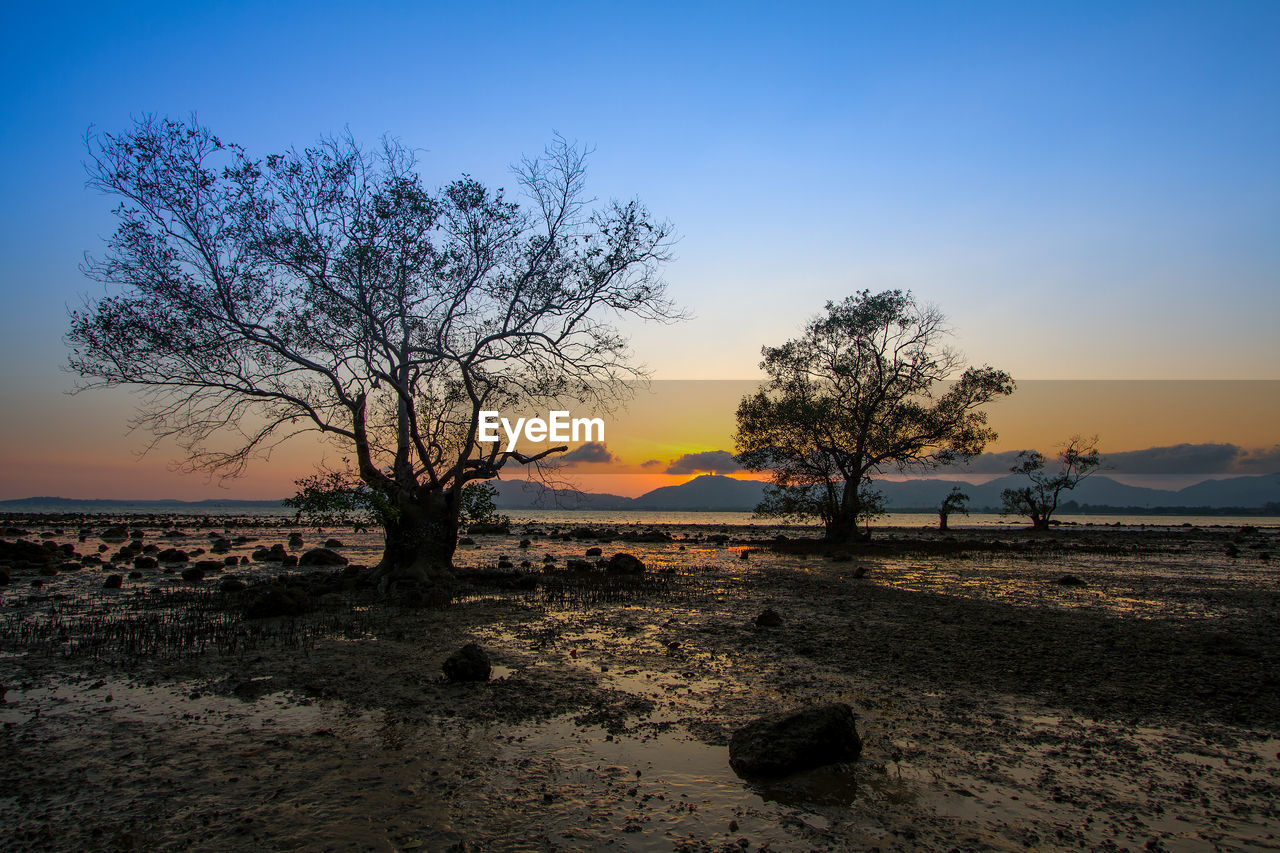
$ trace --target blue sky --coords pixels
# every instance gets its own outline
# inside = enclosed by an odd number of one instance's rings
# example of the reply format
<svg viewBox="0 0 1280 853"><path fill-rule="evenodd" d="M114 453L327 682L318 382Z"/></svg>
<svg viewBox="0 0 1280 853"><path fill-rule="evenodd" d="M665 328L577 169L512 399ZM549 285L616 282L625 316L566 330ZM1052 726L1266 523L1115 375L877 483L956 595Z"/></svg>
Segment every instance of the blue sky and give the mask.
<svg viewBox="0 0 1280 853"><path fill-rule="evenodd" d="M143 112L198 117L221 135L261 155L347 128L364 141L389 132L421 150L421 170L435 184L465 171L496 184L511 183L506 165L540 150L554 131L592 146L591 189L602 198L639 196L682 236L667 280L695 318L682 326L631 329L637 355L662 378L733 378L754 376L760 345L781 343L827 301L863 288L908 287L950 316L962 351L1025 378L1280 378L1280 3L562 4L339 4L316 2L34 6L7 10L0 144L7 167L0 171L0 352L7 367L0 390L10 447L24 439L76 440L74 427L48 428L56 420L86 417L118 441L128 397L63 399L65 307L101 290L81 277L77 264L111 232L110 201L83 188L84 134L90 125L113 132Z"/></svg>

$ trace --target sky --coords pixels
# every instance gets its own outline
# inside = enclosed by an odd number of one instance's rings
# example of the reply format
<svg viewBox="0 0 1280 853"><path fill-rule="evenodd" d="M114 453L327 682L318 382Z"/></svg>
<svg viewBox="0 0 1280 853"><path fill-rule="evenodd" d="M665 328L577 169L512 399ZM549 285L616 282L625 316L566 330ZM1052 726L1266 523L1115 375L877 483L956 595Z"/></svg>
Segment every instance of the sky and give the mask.
<svg viewBox="0 0 1280 853"><path fill-rule="evenodd" d="M825 303L860 290L907 289L946 313L961 352L1027 380L1278 380L1280 369L1280 4L1269 2L626 4L253 3L137 4L31 4L7 9L0 117L0 358L0 498L55 494L74 497L278 497L314 461L315 447L288 448L231 484L173 471L177 450L164 444L139 460L147 436L126 431L138 401L126 392L67 395L67 309L103 292L78 267L113 231L112 201L84 188L85 132L125 130L141 114L191 116L259 156L347 129L366 142L390 133L419 150L421 173L434 186L465 172L495 185L514 185L508 165L540 151L555 132L593 148L588 187L600 199L639 197L681 237L665 279L692 319L670 326L627 325L637 359L661 380L725 380L757 377L760 346L791 338ZM1188 430L1184 439L1149 416L1151 434L1112 432L1111 450L1128 451L1179 441L1235 441L1230 430ZM661 456L729 449L729 435L693 434L672 418ZM1249 434L1250 447L1273 447L1280 435ZM1054 423L1038 443L1060 441Z"/></svg>

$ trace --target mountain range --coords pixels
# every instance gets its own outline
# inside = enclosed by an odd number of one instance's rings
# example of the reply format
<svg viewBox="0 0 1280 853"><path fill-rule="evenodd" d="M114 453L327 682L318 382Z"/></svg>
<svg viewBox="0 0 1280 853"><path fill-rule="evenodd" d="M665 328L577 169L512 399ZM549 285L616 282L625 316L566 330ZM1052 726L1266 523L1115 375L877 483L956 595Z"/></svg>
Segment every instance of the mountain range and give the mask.
<svg viewBox="0 0 1280 853"><path fill-rule="evenodd" d="M636 498L547 487L521 480L496 481L498 509L511 510L558 509L576 510L637 510L750 511L760 502L766 483L707 474L678 485L657 488ZM1230 508L1261 509L1274 504L1280 514L1280 473L1208 480L1177 490L1158 489L1124 484L1104 476L1090 477L1063 495L1064 509L1226 509ZM0 511L86 512L137 511L198 513L211 510L272 511L290 512L277 501L246 501L215 499L196 501L155 500L145 501L68 499L57 497L37 497L0 501ZM933 511L956 483L939 479L918 479L905 481L878 481L875 486L884 493L887 509ZM1025 484L1025 478L1011 474L979 485L959 484L970 499L968 507L974 511L999 509L1001 490Z"/></svg>

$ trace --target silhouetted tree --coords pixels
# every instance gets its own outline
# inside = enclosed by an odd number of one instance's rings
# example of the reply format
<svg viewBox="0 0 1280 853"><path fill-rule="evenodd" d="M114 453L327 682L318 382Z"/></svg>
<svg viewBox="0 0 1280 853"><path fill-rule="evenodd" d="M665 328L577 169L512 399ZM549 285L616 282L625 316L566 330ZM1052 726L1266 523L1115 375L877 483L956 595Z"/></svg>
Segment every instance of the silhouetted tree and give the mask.
<svg viewBox="0 0 1280 853"><path fill-rule="evenodd" d="M961 365L961 356L944 346L944 317L935 309L918 305L910 293L893 290L873 295L867 291L826 306L826 313L807 324L801 336L778 347L764 347L762 367L770 377L760 391L744 398L738 406L736 443L739 461L749 470L773 472L772 496L756 510L763 515L795 514L796 507L822 519L828 539L843 541L870 535L859 530L873 512L868 483L886 469L920 469L977 455L994 436L980 407L1014 390L1009 374L990 367L969 367L952 380Z"/></svg>
<svg viewBox="0 0 1280 853"><path fill-rule="evenodd" d="M1096 471L1101 461L1097 446L1097 436L1087 439L1074 435L1062 448L1056 458L1055 471L1046 471L1046 456L1034 450L1020 452L1015 465L1010 469L1013 473L1027 476L1031 482L1028 486L1004 489L1001 495L1005 514L1028 515L1035 529L1048 529L1052 515L1058 508L1061 493L1075 488L1078 483Z"/></svg>
<svg viewBox="0 0 1280 853"><path fill-rule="evenodd" d="M72 368L96 386L139 386L147 393L140 424L182 443L189 467L233 476L280 441L301 431L317 431L337 441L355 459L352 474L379 505L387 538L378 576L428 585L449 580L465 484L494 477L509 462L529 464L564 447L528 455L476 440L479 410L529 410L571 394L579 400L638 373L629 365L626 341L607 317L673 318L658 271L668 257L669 229L634 201L591 209L584 195L585 154L561 139L514 170L528 203L517 203L466 175L433 192L424 187L409 149L391 139L371 153L344 136L257 160L196 124L145 118L124 134L89 135L88 185L118 200L116 229L104 258L87 260L86 273L112 289L71 315Z"/></svg>
<svg viewBox="0 0 1280 853"><path fill-rule="evenodd" d="M944 498L938 510L939 518L939 530L948 530L948 519L950 514L958 513L968 515L967 503L971 499L959 486L955 486Z"/></svg>

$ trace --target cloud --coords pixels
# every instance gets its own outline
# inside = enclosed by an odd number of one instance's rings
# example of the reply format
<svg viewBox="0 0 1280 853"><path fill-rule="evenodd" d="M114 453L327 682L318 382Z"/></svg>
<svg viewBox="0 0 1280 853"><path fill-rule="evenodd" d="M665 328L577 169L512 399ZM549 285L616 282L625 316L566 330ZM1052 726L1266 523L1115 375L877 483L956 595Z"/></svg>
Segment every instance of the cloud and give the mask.
<svg viewBox="0 0 1280 853"><path fill-rule="evenodd" d="M1103 454L1102 461L1105 470L1119 474L1209 475L1213 474L1246 475L1280 473L1280 445L1249 450L1229 443L1182 444ZM984 453L964 465L955 465L955 470L966 473L1005 474L1017 460L1018 450L998 453ZM1043 450L1052 460L1053 449Z"/></svg>
<svg viewBox="0 0 1280 853"><path fill-rule="evenodd" d="M604 443L598 442L588 442L558 457L557 462L568 465L573 465L591 463L609 463L615 461L615 457L606 447Z"/></svg>
<svg viewBox="0 0 1280 853"><path fill-rule="evenodd" d="M1184 444L1105 454L1103 463L1116 473L1141 474L1261 474L1280 472L1280 446L1247 450L1235 444L1224 443Z"/></svg>
<svg viewBox="0 0 1280 853"><path fill-rule="evenodd" d="M662 464L660 460L656 459L650 459L640 464L641 468L649 469L661 466Z"/></svg>
<svg viewBox="0 0 1280 853"><path fill-rule="evenodd" d="M716 450L685 454L672 462L664 472L668 474L683 474L706 473L723 474L741 470L741 466L732 454L722 450Z"/></svg>

